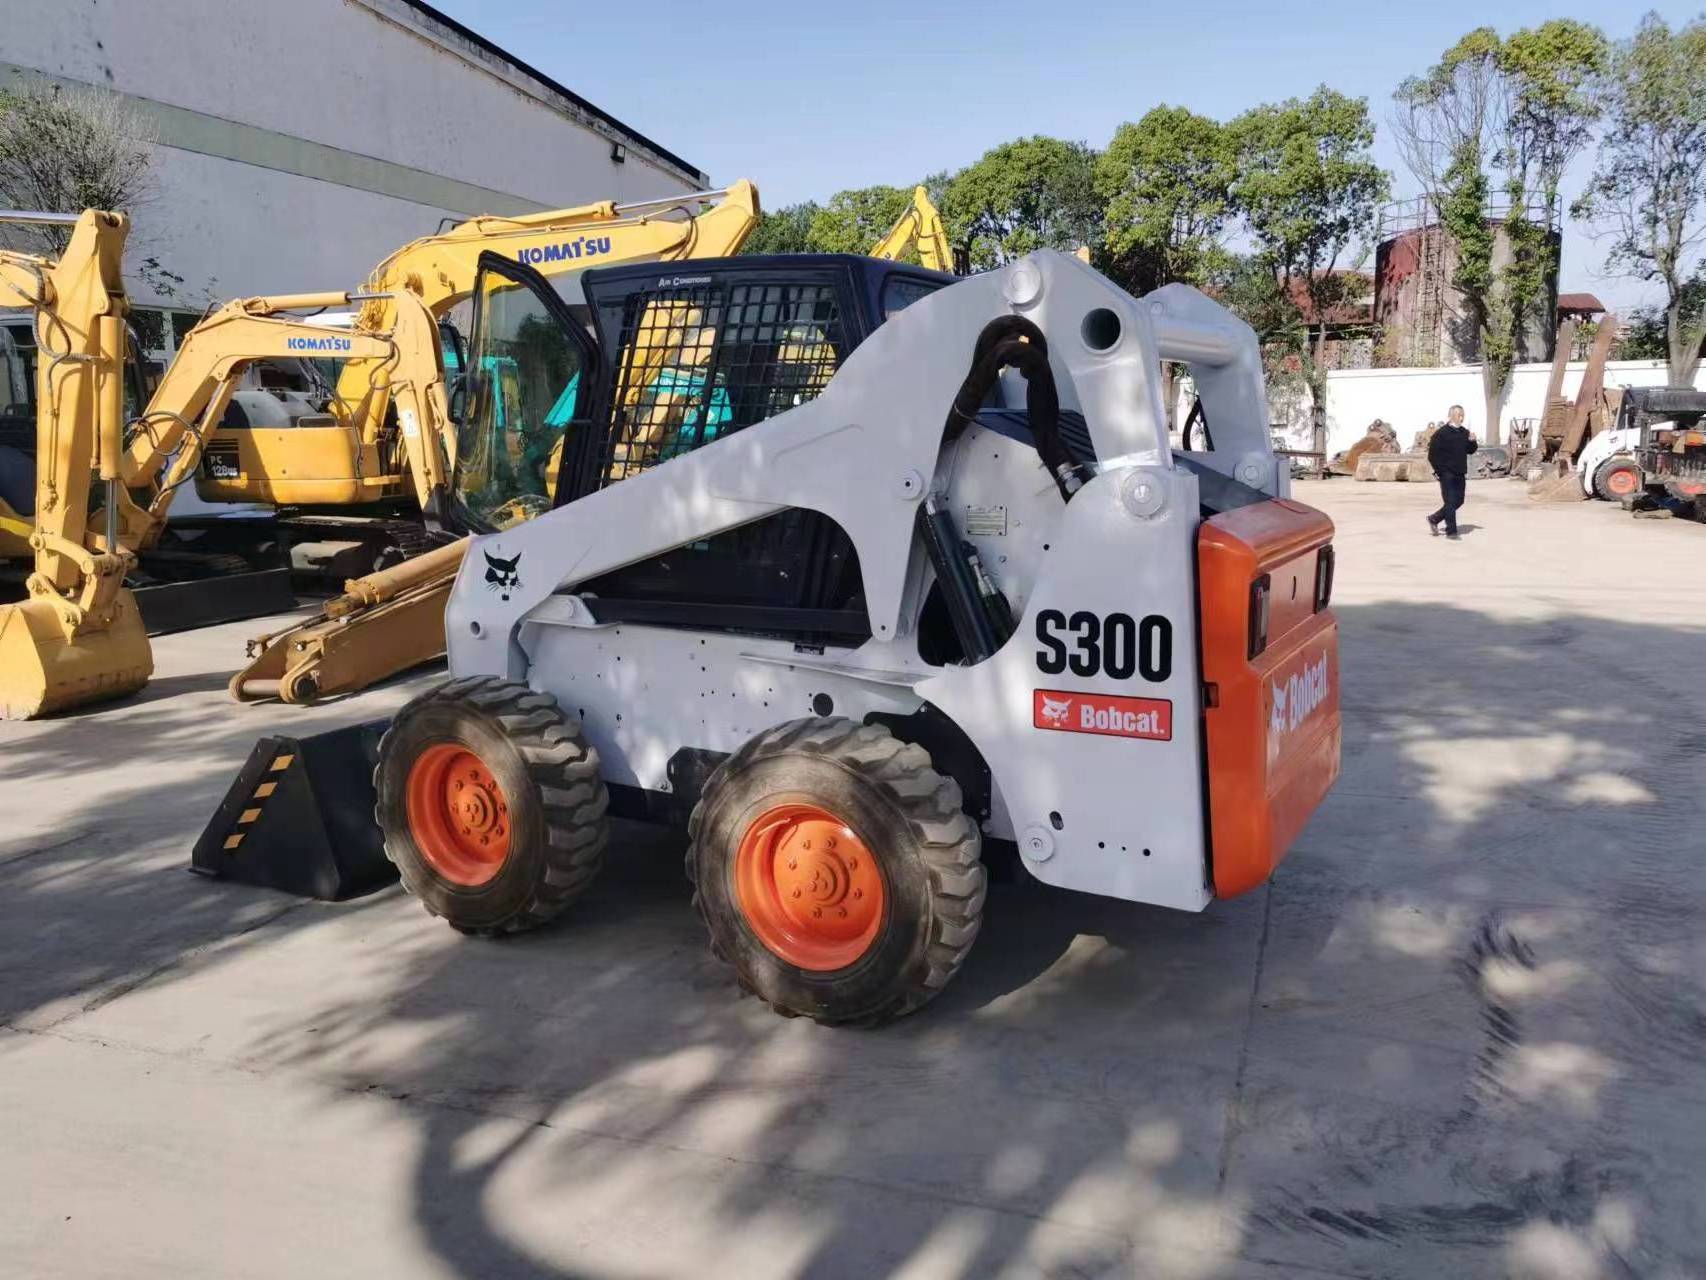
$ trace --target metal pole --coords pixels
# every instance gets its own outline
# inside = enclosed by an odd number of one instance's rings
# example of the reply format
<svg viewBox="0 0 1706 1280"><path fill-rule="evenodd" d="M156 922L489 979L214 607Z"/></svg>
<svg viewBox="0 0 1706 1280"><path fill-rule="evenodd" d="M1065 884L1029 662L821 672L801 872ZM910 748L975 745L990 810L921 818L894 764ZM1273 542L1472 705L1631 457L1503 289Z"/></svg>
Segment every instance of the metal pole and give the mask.
<svg viewBox="0 0 1706 1280"><path fill-rule="evenodd" d="M80 218L81 214L73 214L33 211L0 210L0 224L23 224L28 223L54 225L74 225Z"/></svg>
<svg viewBox="0 0 1706 1280"><path fill-rule="evenodd" d="M646 209L669 208L683 203L700 202L728 196L730 188L697 191L675 196L618 204L612 206L617 213L628 213Z"/></svg>

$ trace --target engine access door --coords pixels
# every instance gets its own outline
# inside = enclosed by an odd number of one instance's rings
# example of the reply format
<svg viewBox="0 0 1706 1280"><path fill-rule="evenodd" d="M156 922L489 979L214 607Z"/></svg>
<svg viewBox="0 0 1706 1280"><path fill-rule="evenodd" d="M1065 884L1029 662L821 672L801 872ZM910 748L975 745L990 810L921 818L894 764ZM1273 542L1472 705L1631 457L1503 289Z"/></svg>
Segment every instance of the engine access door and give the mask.
<svg viewBox="0 0 1706 1280"><path fill-rule="evenodd" d="M1261 884L1268 878L1336 779L1341 761L1337 625L1329 606L1333 570L1332 523L1323 513L1290 500L1268 500L1226 511L1205 520L1197 533L1212 873L1215 895L1227 898Z"/></svg>

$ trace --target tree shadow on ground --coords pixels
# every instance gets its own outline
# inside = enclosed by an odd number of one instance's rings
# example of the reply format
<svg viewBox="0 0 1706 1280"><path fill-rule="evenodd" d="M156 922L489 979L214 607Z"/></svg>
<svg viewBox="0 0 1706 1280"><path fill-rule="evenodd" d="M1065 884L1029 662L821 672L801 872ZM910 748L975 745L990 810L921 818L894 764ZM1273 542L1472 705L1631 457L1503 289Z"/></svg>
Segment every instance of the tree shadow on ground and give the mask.
<svg viewBox="0 0 1706 1280"><path fill-rule="evenodd" d="M329 1105L377 1093L395 1100L418 1132L412 1208L421 1239L443 1264L468 1277L667 1275L795 1276L1682 1275L1706 1267L1706 1140L1698 1062L1706 1040L1706 870L1699 855L1706 753L1701 689L1671 677L1697 663L1706 632L1577 618L1513 621L1466 609L1384 603L1344 608L1344 776L1270 887L1191 916L1024 885L997 886L968 968L935 1005L883 1031L842 1031L779 1019L738 993L704 948L680 871L680 837L623 827L604 879L553 928L496 943L454 937L393 890L363 904L303 907L245 926L286 899L182 876L185 846L167 863L92 869L73 852L48 847L0 865L14 919L46 926L46 972L9 996L9 1018L23 1020L93 990L169 1000L178 981L277 983L258 1027L228 1032L213 1056L249 1071L288 1073L324 1085ZM52 964L96 892L165 917L144 946L127 939L92 970ZM133 798L90 806L89 829L118 820Z"/></svg>

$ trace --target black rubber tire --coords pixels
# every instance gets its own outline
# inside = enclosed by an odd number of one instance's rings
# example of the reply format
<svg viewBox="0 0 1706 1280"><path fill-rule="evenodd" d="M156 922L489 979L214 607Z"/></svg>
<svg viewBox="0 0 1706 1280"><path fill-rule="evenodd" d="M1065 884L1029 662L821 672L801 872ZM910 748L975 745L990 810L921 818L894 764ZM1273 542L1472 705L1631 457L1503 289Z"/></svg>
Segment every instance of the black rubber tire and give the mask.
<svg viewBox="0 0 1706 1280"><path fill-rule="evenodd" d="M376 818L384 835L386 855L397 867L403 886L431 912L464 933L492 936L530 929L553 919L587 888L601 866L608 841L607 790L600 776L598 755L584 739L579 724L548 695L490 676L454 679L414 699L400 711L382 740L375 776ZM456 742L474 751L494 774L510 804L511 851L495 877L472 889L443 879L421 853L411 833L406 810L407 781L412 764L426 746Z"/></svg>
<svg viewBox="0 0 1706 1280"><path fill-rule="evenodd" d="M825 1024L878 1025L915 1010L939 993L960 968L978 932L987 887L978 826L964 813L959 785L936 771L924 748L899 741L884 727L818 716L785 723L754 736L711 774L690 819L687 874L694 887L694 906L707 927L712 953L733 967L740 985L786 1016L806 1016ZM788 797L820 805L849 823L877 859L885 884L886 916L870 949L856 963L832 972L805 971L776 957L754 934L734 898L733 869L742 834L757 814Z"/></svg>
<svg viewBox="0 0 1706 1280"><path fill-rule="evenodd" d="M1595 497L1610 502L1616 502L1629 495L1613 493L1609 485L1610 478L1615 471L1629 471L1634 473L1636 480L1636 487L1634 492L1638 493L1643 484L1638 466L1632 459L1625 457L1611 457L1597 466L1591 480L1591 487Z"/></svg>

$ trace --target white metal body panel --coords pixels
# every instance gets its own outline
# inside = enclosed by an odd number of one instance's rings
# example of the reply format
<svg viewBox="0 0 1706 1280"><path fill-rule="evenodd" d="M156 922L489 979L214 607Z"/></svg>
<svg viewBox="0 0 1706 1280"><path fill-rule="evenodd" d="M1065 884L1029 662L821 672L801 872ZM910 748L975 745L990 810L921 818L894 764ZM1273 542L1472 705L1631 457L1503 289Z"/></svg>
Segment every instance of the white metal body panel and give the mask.
<svg viewBox="0 0 1706 1280"><path fill-rule="evenodd" d="M630 624L582 626L546 623L524 627L522 640L530 656L530 682L580 718L589 741L599 752L606 782L662 792L671 789L667 771L670 756L683 747L731 753L757 733L782 721L814 715L814 698L828 694L834 714L859 719L873 711L908 713L918 709L920 699L910 688L916 674L897 686L892 676L868 681L801 663L791 642Z"/></svg>
<svg viewBox="0 0 1706 1280"><path fill-rule="evenodd" d="M1045 883L1183 909L1201 909L1210 899L1206 872L1194 542L1199 519L1196 477L1163 467L1108 469L1074 496L1052 541L1014 634L997 654L977 666L944 668L914 688L964 730L985 756L1011 830L1028 868ZM1171 629L1171 671L1165 680L1076 675L1070 670L1048 675L1038 669L1037 615L1048 610L1165 618ZM1171 733L1168 741L1038 728L1033 714L1035 690L1162 700L1170 705ZM1164 496L1154 515L1134 516L1121 492L1137 482L1155 486Z"/></svg>
<svg viewBox="0 0 1706 1280"><path fill-rule="evenodd" d="M1174 466L1160 409L1159 357L1189 358L1218 446L1206 463L1276 496L1285 481L1268 441L1259 352L1249 328L1197 292L1174 285L1138 301L1071 257L1046 251L941 291L891 318L850 356L819 398L509 530L474 541L445 615L451 672L525 680L583 716L611 781L664 790L668 757L683 746L729 752L764 726L813 713L813 698L827 692L839 716L914 709L927 698L963 729L989 764L995 793L989 834L1014 838L1038 878L1082 890L1195 910L1208 902L1194 584L1197 479ZM572 590L579 582L792 506L815 509L838 521L859 555L873 639L856 649L797 655L789 642L635 626L598 626ZM973 429L943 456L943 422L983 326L1015 310L1043 328L1063 407L1084 413L1102 470L1065 506L1032 451L995 433ZM926 667L913 634L931 575L914 533L915 511L928 486L962 523L973 506L1006 505L1004 535L985 524L970 539L1024 617L1003 650L979 666ZM1036 617L1046 610L1163 617L1171 628L1172 663L1163 677L1115 679L1039 672ZM1165 741L1037 727L1033 698L1042 689L1166 701L1172 728ZM500 585L487 580L485 553L516 568Z"/></svg>

